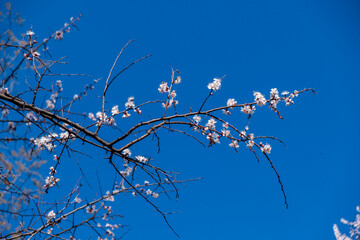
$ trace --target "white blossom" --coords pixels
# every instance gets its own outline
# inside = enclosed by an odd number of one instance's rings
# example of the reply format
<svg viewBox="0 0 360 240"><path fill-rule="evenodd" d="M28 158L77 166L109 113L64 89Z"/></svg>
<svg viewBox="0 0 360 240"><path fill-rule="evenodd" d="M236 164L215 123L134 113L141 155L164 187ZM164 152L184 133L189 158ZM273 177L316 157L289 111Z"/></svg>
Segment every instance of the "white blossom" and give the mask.
<svg viewBox="0 0 360 240"><path fill-rule="evenodd" d="M120 113L119 112L118 105L116 105L112 107L111 111L112 115L116 115Z"/></svg>
<svg viewBox="0 0 360 240"><path fill-rule="evenodd" d="M229 145L230 147L239 148L239 145L237 140L232 141Z"/></svg>
<svg viewBox="0 0 360 240"><path fill-rule="evenodd" d="M269 144L264 144L266 145L262 147L261 150L261 151L265 153L270 154L272 148L271 147Z"/></svg>
<svg viewBox="0 0 360 240"><path fill-rule="evenodd" d="M160 93L168 92L170 89L167 84L167 82L162 82L159 87L158 90Z"/></svg>
<svg viewBox="0 0 360 240"><path fill-rule="evenodd" d="M95 115L93 113L89 113L88 116L91 120L96 121Z"/></svg>
<svg viewBox="0 0 360 240"><path fill-rule="evenodd" d="M64 35L63 31L59 30L55 32L55 40L62 40L63 38L63 33Z"/></svg>
<svg viewBox="0 0 360 240"><path fill-rule="evenodd" d="M236 99L228 99L227 101L227 105L228 107L232 107L236 105L237 103L238 102L234 100Z"/></svg>
<svg viewBox="0 0 360 240"><path fill-rule="evenodd" d="M213 82L209 83L207 87L208 87L208 89L216 91L220 89L221 85L221 79L217 78L215 78L214 77Z"/></svg>
<svg viewBox="0 0 360 240"><path fill-rule="evenodd" d="M130 96L132 97L128 97L128 101L125 103L125 107L128 108L135 108L134 97Z"/></svg>
<svg viewBox="0 0 360 240"><path fill-rule="evenodd" d="M122 117L123 118L127 118L131 116L130 112L129 114L128 111L125 111Z"/></svg>
<svg viewBox="0 0 360 240"><path fill-rule="evenodd" d="M35 34L33 31L30 30L26 32L26 35L31 36Z"/></svg>
<svg viewBox="0 0 360 240"><path fill-rule="evenodd" d="M49 221L55 218L56 216L56 215L52 209L47 215L47 218Z"/></svg>
<svg viewBox="0 0 360 240"><path fill-rule="evenodd" d="M255 106L247 105L245 105L245 106L241 108L241 112L243 112L245 114L249 115L253 114L255 110Z"/></svg>
<svg viewBox="0 0 360 240"><path fill-rule="evenodd" d="M46 108L51 110L55 108L55 105L53 101L51 100L46 100Z"/></svg>
<svg viewBox="0 0 360 240"><path fill-rule="evenodd" d="M122 152L123 155L127 156L131 156L132 153L131 153L130 149L126 148L128 149L124 149Z"/></svg>
<svg viewBox="0 0 360 240"><path fill-rule="evenodd" d="M211 129L215 129L215 123L217 122L214 118L210 118L212 119L209 119L206 125L207 127Z"/></svg>
<svg viewBox="0 0 360 240"><path fill-rule="evenodd" d="M256 99L254 99L257 104L257 105L262 106L266 104L266 100L264 96L264 95L259 92L254 92L253 94L255 98Z"/></svg>
<svg viewBox="0 0 360 240"><path fill-rule="evenodd" d="M177 77L174 81L175 84L177 84L181 83L181 78L182 77L178 76Z"/></svg>
<svg viewBox="0 0 360 240"><path fill-rule="evenodd" d="M138 155L140 156L136 156L135 159L140 162L142 163L146 163L148 160L146 157L142 156Z"/></svg>
<svg viewBox="0 0 360 240"><path fill-rule="evenodd" d="M197 115L196 114L193 118L194 122L195 121L198 125L201 120L201 117Z"/></svg>

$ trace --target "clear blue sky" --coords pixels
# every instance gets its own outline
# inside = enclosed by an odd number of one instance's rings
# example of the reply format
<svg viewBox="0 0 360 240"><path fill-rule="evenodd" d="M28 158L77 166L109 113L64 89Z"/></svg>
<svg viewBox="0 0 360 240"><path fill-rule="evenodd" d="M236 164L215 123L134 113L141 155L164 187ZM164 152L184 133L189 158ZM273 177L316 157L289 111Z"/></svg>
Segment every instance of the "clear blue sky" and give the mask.
<svg viewBox="0 0 360 240"><path fill-rule="evenodd" d="M305 94L295 99L295 105L281 108L284 120L277 119L277 115L265 108L259 109L250 121L252 131L259 135L273 135L285 141L287 148L274 143L271 155L283 180L289 203L289 209L285 209L280 189L275 176L264 158L258 163L244 147L237 154L225 144L207 149L184 137L163 133L160 154L156 155L156 144L151 142L138 148L139 153L150 155L157 161L159 166L180 172L182 178L205 177L202 181L187 184L181 191L179 200L168 201L162 196L157 202L164 211L181 211L168 217L170 222L184 239L334 239L332 225L339 222L340 218L352 219L355 215L355 208L360 202L359 119L360 37L360 3L354 0L238 1L129 1L68 1L23 1L13 2L14 7L26 19L25 30L31 26L41 40L60 27L72 16L83 14L78 31L74 30L61 41L54 42L49 48L53 56L68 56L69 65L62 68L63 72L86 73L99 77L105 77L117 53L129 39L136 39L121 59L119 68L138 58L148 54L153 56L142 62L120 77L111 92L110 106L117 104L123 106L128 96L134 95L137 102L160 98L156 88L161 81L168 81L170 74L169 64L181 71L183 80L178 89L179 109L187 112L190 106L197 107L207 93L206 85L215 77L226 75L222 88L209 103L209 107L224 104L228 98L235 98L240 102L251 101L253 89L268 95L270 89L276 87L280 90L298 90L308 87L316 88L317 95ZM115 208L124 216L122 223L129 224L131 229L124 239L177 239L158 214L141 199L127 196L118 200ZM93 173L97 168L100 178L105 180L111 171L102 156L92 152L94 159L79 159L80 163L89 171L90 179L96 187L96 181ZM63 79L65 89L71 96L87 82L84 78ZM96 112L100 106L95 97L87 106L79 104L82 110ZM65 178L80 174L75 167L71 172L63 167L58 170L65 184ZM238 114L233 118L241 127L249 123L245 116ZM151 109L143 109L145 118Z"/></svg>

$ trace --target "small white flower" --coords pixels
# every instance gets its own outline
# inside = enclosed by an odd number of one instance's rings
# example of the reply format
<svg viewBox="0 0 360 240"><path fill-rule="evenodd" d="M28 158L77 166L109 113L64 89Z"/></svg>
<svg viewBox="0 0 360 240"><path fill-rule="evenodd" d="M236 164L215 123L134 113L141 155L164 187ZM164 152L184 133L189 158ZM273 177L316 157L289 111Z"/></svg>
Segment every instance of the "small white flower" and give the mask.
<svg viewBox="0 0 360 240"><path fill-rule="evenodd" d="M131 156L132 153L131 153L130 149L126 148L128 149L124 149L122 152L123 155L127 156Z"/></svg>
<svg viewBox="0 0 360 240"><path fill-rule="evenodd" d="M127 118L131 116L130 112L129 114L128 111L125 111L122 117L123 118Z"/></svg>
<svg viewBox="0 0 360 240"><path fill-rule="evenodd" d="M171 99L172 98L175 98L176 97L176 93L174 89L170 94Z"/></svg>
<svg viewBox="0 0 360 240"><path fill-rule="evenodd" d="M212 119L209 119L206 125L207 127L211 129L215 129L215 123L217 122L214 118L210 118Z"/></svg>
<svg viewBox="0 0 360 240"><path fill-rule="evenodd" d="M49 221L55 218L56 216L56 215L52 209L47 215L47 218Z"/></svg>
<svg viewBox="0 0 360 240"><path fill-rule="evenodd" d="M220 89L221 85L221 79L217 78L215 78L214 77L213 82L209 83L207 87L208 87L208 89L216 91Z"/></svg>
<svg viewBox="0 0 360 240"><path fill-rule="evenodd" d="M88 116L91 120L96 121L95 115L93 113L89 113Z"/></svg>
<svg viewBox="0 0 360 240"><path fill-rule="evenodd" d="M140 162L142 163L146 163L148 160L146 157L142 156L136 156L135 159Z"/></svg>
<svg viewBox="0 0 360 240"><path fill-rule="evenodd" d="M245 113L243 114L247 114L249 115L253 114L255 110L255 106L245 105L247 106L245 106L241 108L241 112Z"/></svg>
<svg viewBox="0 0 360 240"><path fill-rule="evenodd" d="M194 122L195 121L198 125L201 120L201 117L197 115L196 114L193 118Z"/></svg>
<svg viewBox="0 0 360 240"><path fill-rule="evenodd" d="M266 145L262 147L261 150L262 152L270 154L272 148L271 147L269 144L264 144Z"/></svg>
<svg viewBox="0 0 360 240"><path fill-rule="evenodd" d="M159 87L158 90L160 93L168 92L170 90L168 86L167 87L167 82L162 82Z"/></svg>
<svg viewBox="0 0 360 240"><path fill-rule="evenodd" d="M181 83L181 78L182 77L178 76L177 77L174 81L175 84L177 84Z"/></svg>
<svg viewBox="0 0 360 240"><path fill-rule="evenodd" d="M236 99L228 99L227 101L227 105L228 107L232 107L236 105L237 103L238 102L234 100Z"/></svg>
<svg viewBox="0 0 360 240"><path fill-rule="evenodd" d="M128 108L134 108L135 107L134 98L135 97L130 96L132 97L129 97L127 102L125 103L125 107Z"/></svg>
<svg viewBox="0 0 360 240"><path fill-rule="evenodd" d="M60 31L56 31L55 34L55 40L62 40L63 38L63 31L59 30Z"/></svg>
<svg viewBox="0 0 360 240"><path fill-rule="evenodd" d="M239 148L239 146L238 141L234 140L236 141L231 141L233 142L229 144L230 147Z"/></svg>
<svg viewBox="0 0 360 240"><path fill-rule="evenodd" d="M254 92L253 94L255 98L255 103L256 101L257 105L262 106L266 104L266 100L264 96L265 95L263 95L259 92Z"/></svg>
<svg viewBox="0 0 360 240"><path fill-rule="evenodd" d="M116 115L120 113L119 112L118 105L116 105L112 107L111 111L112 115Z"/></svg>
<svg viewBox="0 0 360 240"><path fill-rule="evenodd" d="M74 100L75 100L79 99L79 95L78 94L74 94L73 99Z"/></svg>
<svg viewBox="0 0 360 240"><path fill-rule="evenodd" d="M26 35L31 36L35 34L33 31L30 30L26 32Z"/></svg>
<svg viewBox="0 0 360 240"><path fill-rule="evenodd" d="M55 105L52 100L46 100L46 108L50 110L54 109L55 107Z"/></svg>
<svg viewBox="0 0 360 240"><path fill-rule="evenodd" d="M226 137L230 136L230 130L222 129L222 136Z"/></svg>

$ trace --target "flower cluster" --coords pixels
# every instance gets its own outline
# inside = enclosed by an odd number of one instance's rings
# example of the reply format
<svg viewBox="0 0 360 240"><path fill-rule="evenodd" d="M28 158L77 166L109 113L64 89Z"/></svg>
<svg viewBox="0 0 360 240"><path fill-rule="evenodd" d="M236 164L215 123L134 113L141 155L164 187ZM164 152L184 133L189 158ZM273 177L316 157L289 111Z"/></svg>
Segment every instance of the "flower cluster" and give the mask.
<svg viewBox="0 0 360 240"><path fill-rule="evenodd" d="M219 90L221 86L221 79L219 78L215 78L214 77L213 82L209 83L207 87L208 87L208 89L215 91Z"/></svg>
<svg viewBox="0 0 360 240"><path fill-rule="evenodd" d="M50 167L50 171L49 173L50 177L49 175L45 180L45 183L44 188L50 188L56 185L56 183L60 181L60 179L54 177L55 173L56 175L56 170L52 167Z"/></svg>
<svg viewBox="0 0 360 240"><path fill-rule="evenodd" d="M337 225L335 224L333 225L333 229L336 240L352 240L359 239L360 235L360 207L358 206L357 205L356 209L358 213L357 214L354 221L352 222L342 218L341 219L340 221L344 224L349 226L350 228L350 237L345 234L341 234L341 233Z"/></svg>

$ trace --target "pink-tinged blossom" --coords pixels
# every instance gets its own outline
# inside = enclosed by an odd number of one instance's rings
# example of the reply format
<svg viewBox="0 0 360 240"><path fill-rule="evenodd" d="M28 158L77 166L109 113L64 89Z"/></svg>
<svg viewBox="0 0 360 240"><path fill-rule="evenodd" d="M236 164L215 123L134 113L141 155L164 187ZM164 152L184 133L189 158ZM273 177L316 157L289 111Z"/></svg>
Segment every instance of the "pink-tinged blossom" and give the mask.
<svg viewBox="0 0 360 240"><path fill-rule="evenodd" d="M230 136L230 130L222 129L222 136L226 137Z"/></svg>
<svg viewBox="0 0 360 240"><path fill-rule="evenodd" d="M131 153L130 149L126 148L128 149L124 149L122 152L122 154L128 157L129 155L130 157L132 153Z"/></svg>
<svg viewBox="0 0 360 240"><path fill-rule="evenodd" d="M40 55L40 53L38 52L34 52L33 55L35 57L39 57Z"/></svg>
<svg viewBox="0 0 360 240"><path fill-rule="evenodd" d="M177 77L174 81L175 84L177 84L181 83L181 76L177 76Z"/></svg>
<svg viewBox="0 0 360 240"><path fill-rule="evenodd" d="M106 113L103 113L99 111L99 112L96 113L96 117L102 122L104 122L105 121L107 117Z"/></svg>
<svg viewBox="0 0 360 240"><path fill-rule="evenodd" d="M176 97L176 93L174 89L170 94L171 99L172 98L175 98Z"/></svg>
<svg viewBox="0 0 360 240"><path fill-rule="evenodd" d="M167 84L167 82L162 82L159 87L158 90L160 93L168 92L170 89Z"/></svg>
<svg viewBox="0 0 360 240"><path fill-rule="evenodd" d="M238 147L239 149L239 145L237 140L232 141L229 145L231 147L233 147L237 149Z"/></svg>
<svg viewBox="0 0 360 240"><path fill-rule="evenodd" d="M125 111L122 117L123 118L127 118L131 116L130 112L129 114L128 111Z"/></svg>
<svg viewBox="0 0 360 240"><path fill-rule="evenodd" d="M74 94L73 99L74 100L75 100L79 99L79 95L78 94Z"/></svg>
<svg viewBox="0 0 360 240"><path fill-rule="evenodd" d="M46 108L50 110L51 110L55 108L55 105L53 101L51 100L46 100Z"/></svg>
<svg viewBox="0 0 360 240"><path fill-rule="evenodd" d="M285 101L286 106L289 106L290 104L294 104L294 102L291 97L285 97L284 101Z"/></svg>
<svg viewBox="0 0 360 240"><path fill-rule="evenodd" d="M270 92L270 98L274 99L278 99L279 97L279 93L277 89L278 88L272 88Z"/></svg>
<svg viewBox="0 0 360 240"><path fill-rule="evenodd" d="M111 126L116 126L116 123L114 118L112 117L108 117L106 120L107 124Z"/></svg>
<svg viewBox="0 0 360 240"><path fill-rule="evenodd" d="M253 114L255 110L255 106L245 105L245 106L241 108L241 112L243 112L245 114L249 115Z"/></svg>
<svg viewBox="0 0 360 240"><path fill-rule="evenodd" d="M45 179L45 184L44 186L45 188L49 188L55 186L56 183L60 181L60 179L56 178L53 176L49 176Z"/></svg>
<svg viewBox="0 0 360 240"><path fill-rule="evenodd" d="M227 129L229 127L229 123L228 122L224 122L222 125L223 127Z"/></svg>
<svg viewBox="0 0 360 240"><path fill-rule="evenodd" d="M217 78L215 78L214 77L213 82L209 83L207 87L208 87L208 89L216 91L220 89L221 85L221 79Z"/></svg>
<svg viewBox="0 0 360 240"><path fill-rule="evenodd" d="M86 207L86 213L91 214L93 214L95 211L95 207L96 209L95 205L91 205L91 207L89 206Z"/></svg>
<svg viewBox="0 0 360 240"><path fill-rule="evenodd" d="M250 149L254 146L255 142L253 140L249 140L246 144L249 149L250 147Z"/></svg>
<svg viewBox="0 0 360 240"><path fill-rule="evenodd" d="M140 162L142 163L146 163L148 160L146 157L142 156L138 155L140 156L136 156L135 159Z"/></svg>
<svg viewBox="0 0 360 240"><path fill-rule="evenodd" d="M128 109L131 108L135 108L134 97L130 96L132 97L128 97L128 101L125 103L125 107Z"/></svg>
<svg viewBox="0 0 360 240"><path fill-rule="evenodd" d="M206 125L209 129L215 129L215 125L217 121L213 118L209 119Z"/></svg>
<svg viewBox="0 0 360 240"><path fill-rule="evenodd" d="M73 201L75 203L81 203L82 201L77 195Z"/></svg>
<svg viewBox="0 0 360 240"><path fill-rule="evenodd" d="M9 94L8 88L6 88L2 87L1 89L0 87L0 93L7 94Z"/></svg>
<svg viewBox="0 0 360 240"><path fill-rule="evenodd" d="M201 120L201 117L197 115L196 114L193 118L194 122L195 121L198 125Z"/></svg>
<svg viewBox="0 0 360 240"><path fill-rule="evenodd" d="M62 40L63 38L63 33L64 35L63 31L59 30L60 31L56 31L55 34L55 40Z"/></svg>
<svg viewBox="0 0 360 240"><path fill-rule="evenodd" d="M285 96L290 94L289 93L288 91L284 91L280 94Z"/></svg>
<svg viewBox="0 0 360 240"><path fill-rule="evenodd" d="M149 183L150 182L145 180L144 183L144 185L148 185Z"/></svg>
<svg viewBox="0 0 360 240"><path fill-rule="evenodd" d="M253 94L255 98L256 99L254 99L256 103L258 106L262 106L266 104L266 100L264 96L264 95L259 92L254 92Z"/></svg>
<svg viewBox="0 0 360 240"><path fill-rule="evenodd" d="M269 144L264 144L266 145L262 147L261 150L261 151L265 153L270 154L272 148L271 147Z"/></svg>
<svg viewBox="0 0 360 240"><path fill-rule="evenodd" d="M146 192L146 195L152 195L152 192L149 188Z"/></svg>
<svg viewBox="0 0 360 240"><path fill-rule="evenodd" d="M213 132L212 133L208 133L207 135L207 139L211 141L213 143L218 143L218 144L220 143L219 139L219 135L217 133Z"/></svg>
<svg viewBox="0 0 360 240"><path fill-rule="evenodd" d="M152 193L152 197L157 198L159 197L159 194L154 192Z"/></svg>
<svg viewBox="0 0 360 240"><path fill-rule="evenodd" d="M57 171L53 168L55 167L50 167L50 170L49 175L53 175L56 174Z"/></svg>
<svg viewBox="0 0 360 240"><path fill-rule="evenodd" d="M231 112L225 109L221 110L223 111L223 114L227 115L231 115Z"/></svg>
<svg viewBox="0 0 360 240"><path fill-rule="evenodd" d="M111 111L112 115L116 115L120 113L119 112L118 105L116 105L112 107Z"/></svg>
<svg viewBox="0 0 360 240"><path fill-rule="evenodd" d="M228 99L227 102L227 106L230 107L236 106L237 102L235 99Z"/></svg>
<svg viewBox="0 0 360 240"><path fill-rule="evenodd" d="M135 108L134 111L139 115L141 115L142 111L138 108Z"/></svg>

